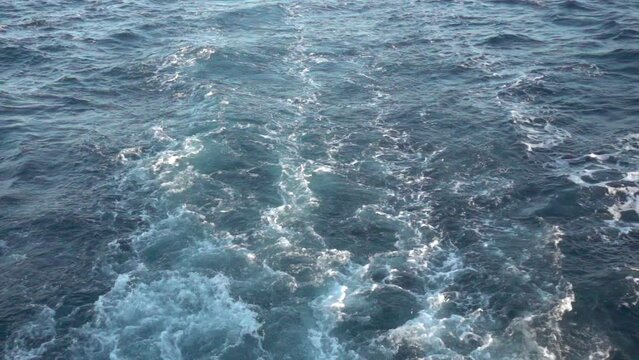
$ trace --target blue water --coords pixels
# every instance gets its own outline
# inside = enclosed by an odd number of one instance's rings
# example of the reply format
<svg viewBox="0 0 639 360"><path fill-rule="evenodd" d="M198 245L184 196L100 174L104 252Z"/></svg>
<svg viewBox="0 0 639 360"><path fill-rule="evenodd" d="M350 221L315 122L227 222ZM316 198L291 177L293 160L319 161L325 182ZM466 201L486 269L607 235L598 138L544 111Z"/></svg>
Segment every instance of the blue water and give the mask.
<svg viewBox="0 0 639 360"><path fill-rule="evenodd" d="M639 3L633 0L317 1L16 0L0 2L0 352L5 359L425 359L434 360L639 359Z"/></svg>

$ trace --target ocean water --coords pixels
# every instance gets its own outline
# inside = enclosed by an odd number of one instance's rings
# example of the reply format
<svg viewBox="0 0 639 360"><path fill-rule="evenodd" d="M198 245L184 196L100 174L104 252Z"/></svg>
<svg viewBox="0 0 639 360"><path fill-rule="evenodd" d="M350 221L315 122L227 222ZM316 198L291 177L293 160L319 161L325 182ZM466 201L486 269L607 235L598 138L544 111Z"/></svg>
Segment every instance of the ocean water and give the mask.
<svg viewBox="0 0 639 360"><path fill-rule="evenodd" d="M7 360L46 359L227 359L632 360L639 359L639 3L634 0L407 0L403 1L7 0L0 3L0 356Z"/></svg>

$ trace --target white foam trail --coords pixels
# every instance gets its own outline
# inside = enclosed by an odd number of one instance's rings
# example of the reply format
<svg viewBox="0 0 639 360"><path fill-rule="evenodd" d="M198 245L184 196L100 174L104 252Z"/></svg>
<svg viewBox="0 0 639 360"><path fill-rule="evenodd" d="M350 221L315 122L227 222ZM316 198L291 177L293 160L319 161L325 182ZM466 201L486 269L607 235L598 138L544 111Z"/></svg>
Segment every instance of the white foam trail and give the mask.
<svg viewBox="0 0 639 360"><path fill-rule="evenodd" d="M621 305L625 307L631 308L639 306L639 276L628 275L624 278L627 282L629 289L627 293L621 300ZM639 272L639 270L634 269L635 272Z"/></svg>
<svg viewBox="0 0 639 360"><path fill-rule="evenodd" d="M4 359L9 360L25 360L40 359L51 345L55 342L56 332L55 311L47 306L37 306L42 309L36 315L34 319L28 322L12 333L5 345L4 354Z"/></svg>
<svg viewBox="0 0 639 360"><path fill-rule="evenodd" d="M595 187L604 188L612 204L608 206L607 210L611 217L609 225L616 228L622 232L627 232L639 226L636 221L624 219L624 213L634 213L639 215L639 171L632 164L639 163L639 136L635 134L629 134L610 145L610 149L606 152L600 151L596 154L592 153L584 155L572 162L559 162L559 168L567 177L571 181L577 185L584 187ZM612 174L612 178L604 176L602 180L595 180L601 175Z"/></svg>
<svg viewBox="0 0 639 360"><path fill-rule="evenodd" d="M527 139L521 142L526 146L528 152L532 152L538 149L550 149L558 145L559 145L572 136L569 132L553 125L546 120L541 123L535 122L532 118L521 113L521 110L511 110L511 117L514 124L516 124L519 130Z"/></svg>
<svg viewBox="0 0 639 360"><path fill-rule="evenodd" d="M190 45L180 47L174 54L167 56L158 68L156 72L156 77L152 80L159 81L163 88L176 82L182 78L182 72L187 68L195 65L199 61L204 61L210 59L212 55L216 53L216 49L212 47L205 47L197 48Z"/></svg>
<svg viewBox="0 0 639 360"><path fill-rule="evenodd" d="M544 87L547 80L545 74L526 74L506 87L506 97L498 96L500 104L510 110L511 119L517 131L522 137L521 143L526 146L527 152L532 153L540 152L558 147L572 138L572 134L566 129L561 128L555 124L554 113L551 109L539 107L535 104L536 96L534 89ZM561 359L567 345L562 343L563 335L559 324L564 315L571 310L575 297L571 284L559 275L555 292L549 299L550 308L524 318L516 319L508 328L512 330L512 334L520 333L523 337L521 353L530 353L532 358L553 359ZM603 186L610 195L619 191L613 184L614 181L591 181L599 172L608 168L603 164L612 161L621 151L614 153L591 153L573 161L555 160L562 174L577 185L586 187ZM561 254L559 243L564 235L561 229L555 225L549 241L554 250L549 254L552 258L554 268L561 269ZM611 349L606 340L599 338L598 334L593 334L593 352L589 355L588 359L608 359L611 355ZM623 196L626 201L618 202L607 208L615 223L621 219L621 212L635 208L633 200ZM599 76L602 72L594 65L579 64L561 67L559 71L578 71L590 76ZM622 185L621 192L627 194L629 190ZM511 345L509 349L503 349L503 354L508 354L508 350L513 350Z"/></svg>
<svg viewBox="0 0 639 360"><path fill-rule="evenodd" d="M211 277L193 273L164 272L158 275L158 279L149 281L139 281L138 277L146 274L124 274L119 276L111 290L96 302L96 322L84 329L92 341L92 347L84 350L86 357L107 355L112 359L121 359L141 357L147 358L180 359L196 356L216 356L239 344L245 335L259 338L258 331L261 325L257 319L257 315L248 305L234 299L229 293L229 279L220 274ZM195 354L189 355L183 351L195 351Z"/></svg>
<svg viewBox="0 0 639 360"><path fill-rule="evenodd" d="M116 159L122 163L125 163L131 160L137 159L141 156L142 152L142 148L140 147L129 147L131 148L126 148L121 150L118 154Z"/></svg>

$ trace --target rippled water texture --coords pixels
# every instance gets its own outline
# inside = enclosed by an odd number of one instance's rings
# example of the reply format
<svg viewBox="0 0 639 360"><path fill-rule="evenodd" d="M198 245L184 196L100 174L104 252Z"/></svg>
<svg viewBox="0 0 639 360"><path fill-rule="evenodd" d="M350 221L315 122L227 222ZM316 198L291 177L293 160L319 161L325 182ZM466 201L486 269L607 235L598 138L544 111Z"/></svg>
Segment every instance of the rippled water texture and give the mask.
<svg viewBox="0 0 639 360"><path fill-rule="evenodd" d="M633 0L371 1L314 1L17 0L0 2L0 350L5 359L427 359L432 360L639 359L639 3Z"/></svg>

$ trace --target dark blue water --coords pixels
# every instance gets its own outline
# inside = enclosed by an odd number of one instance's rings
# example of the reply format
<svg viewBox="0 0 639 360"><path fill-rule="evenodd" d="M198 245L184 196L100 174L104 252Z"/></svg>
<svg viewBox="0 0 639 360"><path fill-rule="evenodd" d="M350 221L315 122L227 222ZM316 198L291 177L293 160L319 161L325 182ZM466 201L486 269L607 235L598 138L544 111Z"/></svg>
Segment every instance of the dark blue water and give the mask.
<svg viewBox="0 0 639 360"><path fill-rule="evenodd" d="M435 360L588 359L639 360L639 3L633 0L381 1L313 1L9 0L0 2L0 349L4 359L423 359Z"/></svg>

